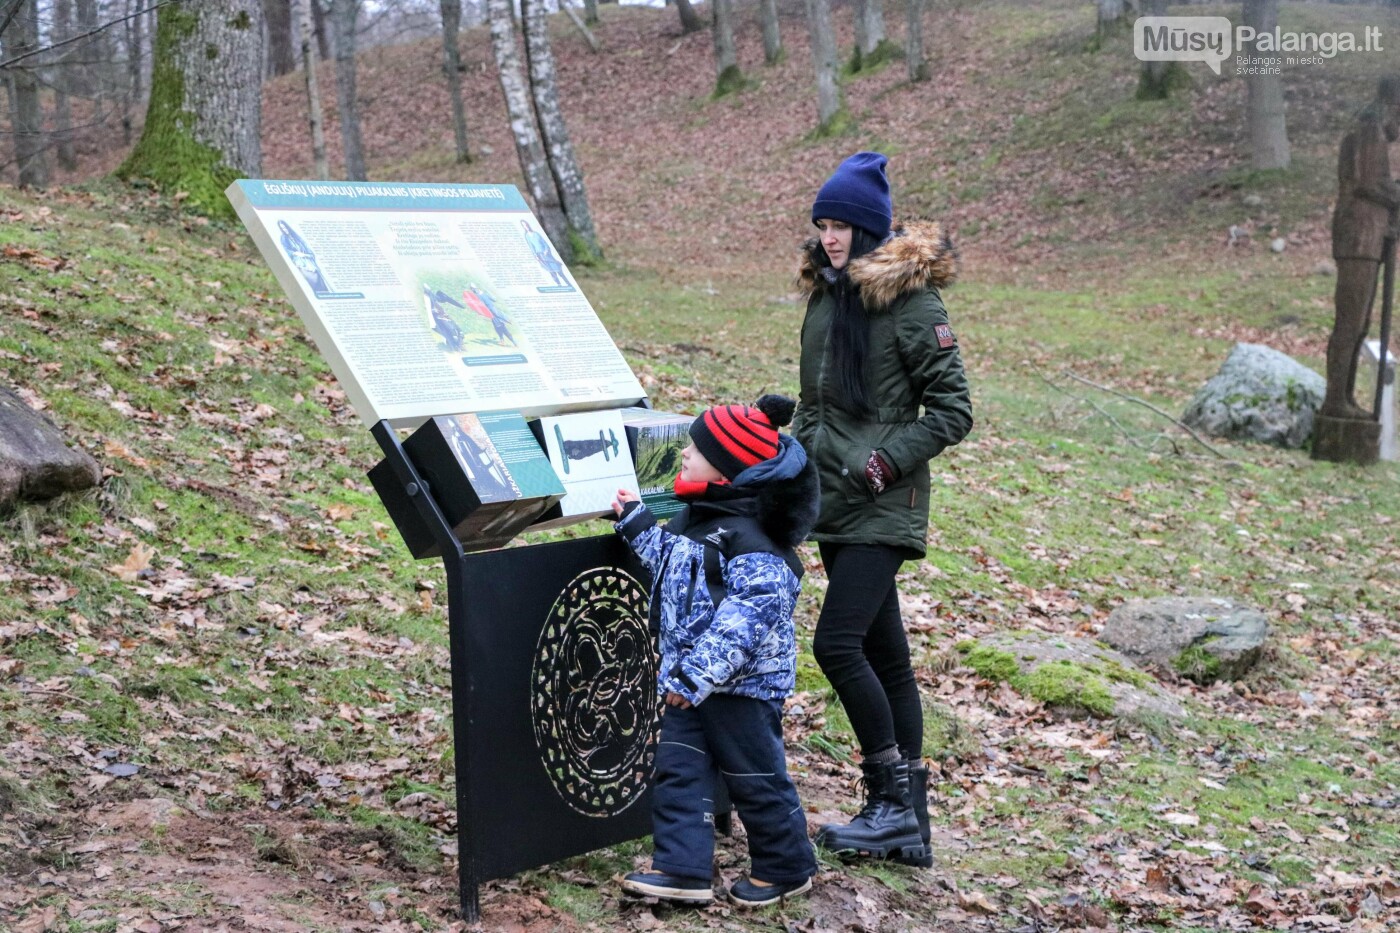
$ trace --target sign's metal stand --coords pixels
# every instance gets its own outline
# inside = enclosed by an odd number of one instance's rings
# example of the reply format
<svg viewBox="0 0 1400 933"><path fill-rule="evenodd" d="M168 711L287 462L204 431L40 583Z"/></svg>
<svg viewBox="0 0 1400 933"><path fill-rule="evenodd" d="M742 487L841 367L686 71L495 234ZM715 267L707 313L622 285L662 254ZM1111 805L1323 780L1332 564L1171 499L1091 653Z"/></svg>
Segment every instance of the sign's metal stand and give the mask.
<svg viewBox="0 0 1400 933"><path fill-rule="evenodd" d="M470 552L456 538L440 504L388 421L380 421L370 429L403 496L397 507L412 510L439 547L445 569L448 609L461 918L472 924L481 918L479 888L486 881L645 835L651 830L650 805L651 751L660 707L654 692L654 660L634 695L618 696L590 690L589 678L621 677L616 662L636 657L635 651L654 651L646 626L645 570L619 536L610 534L519 548ZM565 700L564 707L584 720L541 735L539 714L553 699ZM600 572L626 582L635 596L623 617L608 589L591 582L575 588L581 575L594 582ZM716 830L728 834L730 806L726 787L715 774ZM539 661L548 632L586 650ZM591 747L583 774L569 771L569 753L596 740L590 726L607 737ZM552 681L540 682L539 670L569 673L571 694L541 693L560 689ZM551 622L551 613L562 605L572 606L573 616ZM610 774L600 761L612 761L616 772L607 786L590 784ZM630 707L632 715L616 721L613 713ZM565 791L587 797L583 809ZM552 759L531 760L549 749L555 753ZM570 604L563 591L579 590ZM636 727L645 718L643 734Z"/></svg>
<svg viewBox="0 0 1400 933"><path fill-rule="evenodd" d="M371 430L395 476L440 545L446 576L450 641L452 708L455 734L459 725L472 722L473 698L464 645L466 595L465 554L428 487L403 449L396 434L387 421L379 421ZM466 817L470 810L472 772L469 763L470 745L464 741L454 741L454 765L456 785L460 909L462 918L470 924L480 920L478 856Z"/></svg>

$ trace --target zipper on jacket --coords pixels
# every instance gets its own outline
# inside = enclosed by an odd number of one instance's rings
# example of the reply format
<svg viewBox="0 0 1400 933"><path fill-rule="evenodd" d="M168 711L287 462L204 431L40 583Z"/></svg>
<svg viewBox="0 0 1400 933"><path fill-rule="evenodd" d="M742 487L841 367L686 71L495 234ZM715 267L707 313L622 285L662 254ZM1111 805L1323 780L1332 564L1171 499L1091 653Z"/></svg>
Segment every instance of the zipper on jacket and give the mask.
<svg viewBox="0 0 1400 933"><path fill-rule="evenodd" d="M814 449L810 452L814 462L820 463L816 448L821 446L822 437L826 429L825 417L826 399L826 381L827 361L831 347L831 334L835 315L831 314L829 318L825 331L822 351L819 365L817 386L818 418L818 429L814 436Z"/></svg>

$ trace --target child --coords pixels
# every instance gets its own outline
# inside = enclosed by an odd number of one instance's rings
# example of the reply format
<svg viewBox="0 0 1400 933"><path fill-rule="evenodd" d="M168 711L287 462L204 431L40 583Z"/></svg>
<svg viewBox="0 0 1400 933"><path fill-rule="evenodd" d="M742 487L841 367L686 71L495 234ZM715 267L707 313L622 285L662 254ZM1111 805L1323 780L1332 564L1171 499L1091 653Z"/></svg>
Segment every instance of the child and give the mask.
<svg viewBox="0 0 1400 933"><path fill-rule="evenodd" d="M656 764L653 804L653 870L630 873L621 884L626 893L694 904L711 902L714 837L712 787L718 769L748 833L752 873L729 888L729 900L742 907L762 907L809 891L816 867L804 812L786 769L781 729L782 701L794 689L796 653L793 612L803 569L792 548L811 530L819 504L816 474L801 445L776 429L791 422L795 401L766 394L754 406L724 406L706 410L692 425L674 490L688 506L663 529L633 493L620 489L613 509L620 517L616 527L652 573L652 619L659 619L660 666L658 691L665 699Z"/></svg>

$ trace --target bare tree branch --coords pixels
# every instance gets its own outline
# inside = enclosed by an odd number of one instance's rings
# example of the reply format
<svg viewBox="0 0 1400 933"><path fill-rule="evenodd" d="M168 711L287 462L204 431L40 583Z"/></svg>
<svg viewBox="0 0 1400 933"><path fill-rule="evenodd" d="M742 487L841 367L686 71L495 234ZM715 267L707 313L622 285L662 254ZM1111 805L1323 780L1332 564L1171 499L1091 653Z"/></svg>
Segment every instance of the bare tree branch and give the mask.
<svg viewBox="0 0 1400 933"><path fill-rule="evenodd" d="M1198 433L1182 422L1159 408L1146 401L1119 391L1110 387L1098 384L1067 370L1062 370L1063 374L1069 378L1080 383L1105 392L1146 408L1169 421L1186 432L1199 444L1211 453L1223 460L1231 462L1232 458L1228 457L1203 439Z"/></svg>
<svg viewBox="0 0 1400 933"><path fill-rule="evenodd" d="M3 12L3 21L0 21L0 35L2 35L12 22L24 4L25 0L10 0Z"/></svg>
<svg viewBox="0 0 1400 933"><path fill-rule="evenodd" d="M104 32L114 26L181 0L159 0L149 6L109 21L95 28L44 47L34 49L0 62L0 70L7 69L26 59L49 52L67 45L78 42ZM22 5L22 1L14 3L16 10ZM5 26L10 22L7 18ZM12 20L14 14L9 14ZM4 27L0 27L2 33Z"/></svg>

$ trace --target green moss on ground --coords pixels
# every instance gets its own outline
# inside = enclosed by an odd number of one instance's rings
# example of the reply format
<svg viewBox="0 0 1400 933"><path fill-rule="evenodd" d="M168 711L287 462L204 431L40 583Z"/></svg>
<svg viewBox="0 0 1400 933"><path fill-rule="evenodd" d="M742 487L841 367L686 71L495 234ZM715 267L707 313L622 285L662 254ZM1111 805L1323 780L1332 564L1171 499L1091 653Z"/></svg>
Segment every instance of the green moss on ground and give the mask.
<svg viewBox="0 0 1400 933"><path fill-rule="evenodd" d="M1009 683L1016 690L1050 705L1080 708L1096 716L1105 717L1112 715L1115 706L1105 676L1099 671L1065 660L1045 661L1023 673L1017 657L1010 652L990 646L964 642L957 647L965 656L965 663L980 675L990 680ZM1112 665L1125 678L1133 673L1117 665Z"/></svg>
<svg viewBox="0 0 1400 933"><path fill-rule="evenodd" d="M964 652L966 664L984 678L998 682L1015 680L1019 673L1019 664L1017 658L1011 653L985 645L973 645Z"/></svg>
<svg viewBox="0 0 1400 933"><path fill-rule="evenodd" d="M1042 663L1026 674L1018 675L1010 681L1013 687L1049 705L1081 708L1095 716L1108 717L1114 713L1114 701L1108 690L1107 682L1095 672L1066 660L1057 660Z"/></svg>
<svg viewBox="0 0 1400 933"><path fill-rule="evenodd" d="M1220 659L1206 648L1204 643L1197 643L1180 653L1172 662L1173 668L1183 676L1202 684L1209 684L1219 679L1222 666Z"/></svg>

